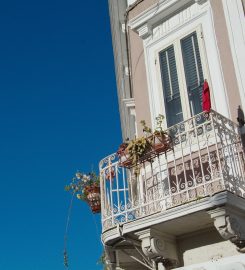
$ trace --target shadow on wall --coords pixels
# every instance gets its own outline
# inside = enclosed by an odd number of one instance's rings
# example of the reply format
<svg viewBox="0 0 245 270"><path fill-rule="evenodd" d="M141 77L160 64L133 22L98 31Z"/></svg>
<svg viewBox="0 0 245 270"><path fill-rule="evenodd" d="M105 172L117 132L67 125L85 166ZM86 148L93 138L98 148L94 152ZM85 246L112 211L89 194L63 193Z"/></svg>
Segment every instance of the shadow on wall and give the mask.
<svg viewBox="0 0 245 270"><path fill-rule="evenodd" d="M244 124L245 126L245 120L244 113L240 105L238 107L237 116L237 120L239 124L241 139L243 147L244 151L245 149L245 129Z"/></svg>

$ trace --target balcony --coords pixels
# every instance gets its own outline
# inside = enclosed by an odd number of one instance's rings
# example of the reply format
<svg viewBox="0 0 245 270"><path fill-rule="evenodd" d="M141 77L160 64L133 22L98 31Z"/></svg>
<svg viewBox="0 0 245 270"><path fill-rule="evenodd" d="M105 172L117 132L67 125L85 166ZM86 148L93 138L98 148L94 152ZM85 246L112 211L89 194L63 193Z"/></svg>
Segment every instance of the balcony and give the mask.
<svg viewBox="0 0 245 270"><path fill-rule="evenodd" d="M102 222L103 232L113 228L120 224L131 222L154 214L161 213L175 207L182 205L200 201L205 198L211 197L219 193L226 191L232 193L241 197L245 197L245 171L244 154L237 125L225 117L212 110L209 114L202 113L193 117L170 128L166 131L172 136L172 149L169 151L156 156L141 163L139 175L136 177L131 169L120 167L119 161L117 155L113 154L103 159L100 163L101 189L102 215Z"/></svg>

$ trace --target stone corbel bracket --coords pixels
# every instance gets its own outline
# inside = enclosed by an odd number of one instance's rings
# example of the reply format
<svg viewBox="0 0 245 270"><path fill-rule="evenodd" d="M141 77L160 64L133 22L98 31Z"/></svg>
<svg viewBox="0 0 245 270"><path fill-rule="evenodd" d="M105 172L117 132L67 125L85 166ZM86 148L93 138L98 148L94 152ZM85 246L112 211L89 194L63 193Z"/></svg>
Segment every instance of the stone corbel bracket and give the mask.
<svg viewBox="0 0 245 270"><path fill-rule="evenodd" d="M150 36L152 35L152 25L148 23L145 24L138 28L138 32L139 36L143 39L145 39Z"/></svg>
<svg viewBox="0 0 245 270"><path fill-rule="evenodd" d="M154 229L148 229L135 233L135 235L137 235L139 240L141 240L141 245L143 253L150 259L154 261L170 261L173 263L172 264L176 265L178 261L176 245L175 238L174 236L164 234Z"/></svg>
<svg viewBox="0 0 245 270"><path fill-rule="evenodd" d="M213 210L208 211L211 217L214 221L214 225L221 236L223 238L226 240L229 240L237 246L237 250L242 253L245 253L245 217L244 213L242 213L233 209L231 209L224 207L220 207Z"/></svg>

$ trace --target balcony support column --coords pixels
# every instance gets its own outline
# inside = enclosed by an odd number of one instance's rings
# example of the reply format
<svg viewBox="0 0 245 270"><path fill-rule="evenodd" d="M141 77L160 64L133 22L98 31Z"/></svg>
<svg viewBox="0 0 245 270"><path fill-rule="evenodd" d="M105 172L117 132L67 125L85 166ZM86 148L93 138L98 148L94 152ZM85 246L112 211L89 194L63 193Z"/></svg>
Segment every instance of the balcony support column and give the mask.
<svg viewBox="0 0 245 270"><path fill-rule="evenodd" d="M135 233L135 234L141 242L141 247L144 254L152 261L153 269L156 270L164 270L169 268L167 267L177 266L178 264L178 260L176 246L175 237L174 237L170 235L164 234L154 229L145 229L147 230L140 231Z"/></svg>
<svg viewBox="0 0 245 270"><path fill-rule="evenodd" d="M237 250L242 253L245 253L245 214L240 211L238 211L233 208L222 207L218 207L218 208L208 211L211 217L214 221L214 225L221 236L223 238L226 240L230 240L231 242L237 246Z"/></svg>

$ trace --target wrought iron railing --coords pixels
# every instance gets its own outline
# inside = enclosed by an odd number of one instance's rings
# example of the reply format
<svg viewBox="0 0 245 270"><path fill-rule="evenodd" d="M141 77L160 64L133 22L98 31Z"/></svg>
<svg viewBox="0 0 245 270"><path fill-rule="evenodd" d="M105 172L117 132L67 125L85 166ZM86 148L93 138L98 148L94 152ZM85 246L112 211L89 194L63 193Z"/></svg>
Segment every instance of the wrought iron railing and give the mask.
<svg viewBox="0 0 245 270"><path fill-rule="evenodd" d="M113 154L105 158L100 162L102 217L102 225L104 231L115 226L119 223L125 223L145 216L164 211L170 208L209 196L222 191L227 190L240 196L245 197L245 171L244 154L240 140L238 127L234 122L212 110L209 114L202 113L191 118L174 126L170 127L167 131L171 136L173 140L173 150L167 152L157 156L150 162L146 161L140 164L140 171L138 176L136 177L131 169L120 167L117 155Z"/></svg>

